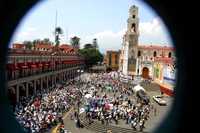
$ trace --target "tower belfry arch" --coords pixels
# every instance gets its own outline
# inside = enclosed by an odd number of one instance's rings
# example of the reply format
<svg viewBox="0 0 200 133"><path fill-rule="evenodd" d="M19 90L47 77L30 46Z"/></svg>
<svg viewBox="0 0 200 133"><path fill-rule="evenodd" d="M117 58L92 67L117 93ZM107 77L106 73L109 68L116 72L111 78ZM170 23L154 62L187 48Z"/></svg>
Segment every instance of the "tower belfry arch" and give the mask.
<svg viewBox="0 0 200 133"><path fill-rule="evenodd" d="M129 16L127 20L127 30L124 36L122 50L127 54L124 54L122 58L123 58L122 73L125 75L132 75L130 76L136 75L136 68L137 60L138 46L139 28L139 22L138 11L138 7L134 5L132 5L129 10Z"/></svg>

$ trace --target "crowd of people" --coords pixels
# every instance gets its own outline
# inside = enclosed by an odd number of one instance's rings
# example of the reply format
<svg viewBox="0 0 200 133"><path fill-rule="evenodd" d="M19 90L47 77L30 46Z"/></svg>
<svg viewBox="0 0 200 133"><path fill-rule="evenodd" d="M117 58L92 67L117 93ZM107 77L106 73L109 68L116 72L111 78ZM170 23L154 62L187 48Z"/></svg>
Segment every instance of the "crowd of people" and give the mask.
<svg viewBox="0 0 200 133"><path fill-rule="evenodd" d="M81 79L77 78L67 82L62 85L58 85L52 89L46 89L38 91L35 96L25 97L21 97L20 102L16 105L14 113L16 116L16 118L22 126L26 132L31 133L37 133L49 131L51 128L61 122L64 130L62 117L64 112L67 112L74 105L78 105L78 109L73 114L73 118L75 121L77 127L81 127L81 122L79 118L80 111L79 106L84 106L85 117L91 124L93 120L98 120L103 124L107 124L113 123L118 124L120 120L124 120L125 123L130 125L133 129L137 130L137 126L141 131L145 127L145 123L148 119L151 108L151 103L144 103L142 99L138 98L131 89L132 87L125 84L121 82L116 76L109 73L100 73L96 74L85 74ZM89 97L83 97L90 93L92 95Z"/></svg>
<svg viewBox="0 0 200 133"><path fill-rule="evenodd" d="M93 120L97 120L99 121L103 124L107 124L113 123L118 124L120 120L124 120L125 123L130 125L136 131L138 127L141 132L145 126L145 122L149 119L150 110L152 109L152 106L150 102L145 102L136 95L135 95L130 86L128 86L119 81L119 79L114 76L107 74L94 74L87 78L89 78L86 83L87 87L85 88L92 88L93 92L86 92L84 95L88 94L86 93L91 93L91 97L87 98L85 98L85 118L89 121L87 122L92 123Z"/></svg>
<svg viewBox="0 0 200 133"><path fill-rule="evenodd" d="M27 97L20 97L20 102L16 105L14 113L18 121L22 126L26 132L31 133L36 133L48 131L54 126L58 124L59 122L63 123L62 117L64 112L67 112L71 107L74 103L79 95L79 92L76 84L75 81L71 81L63 85L58 85L53 89L46 89L38 91L35 96Z"/></svg>

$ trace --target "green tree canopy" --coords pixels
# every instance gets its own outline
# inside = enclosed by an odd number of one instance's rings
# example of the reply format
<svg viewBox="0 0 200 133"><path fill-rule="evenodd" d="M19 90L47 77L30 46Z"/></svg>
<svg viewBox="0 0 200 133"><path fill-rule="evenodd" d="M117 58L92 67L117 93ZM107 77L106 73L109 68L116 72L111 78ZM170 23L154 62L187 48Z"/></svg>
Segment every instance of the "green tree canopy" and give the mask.
<svg viewBox="0 0 200 133"><path fill-rule="evenodd" d="M33 47L33 43L30 41L24 41L23 44L27 45L25 46L27 50L28 49L31 50L34 46Z"/></svg>
<svg viewBox="0 0 200 133"><path fill-rule="evenodd" d="M81 55L85 58L85 62L87 67L92 67L90 66L95 65L99 62L102 62L103 60L103 56L100 52L100 51L94 48L84 48L79 50L80 55Z"/></svg>
<svg viewBox="0 0 200 133"><path fill-rule="evenodd" d="M84 49L94 48L93 45L88 43L89 44L85 44L84 46Z"/></svg>
<svg viewBox="0 0 200 133"><path fill-rule="evenodd" d="M53 42L49 40L51 39L47 38L44 38L42 41L43 44L53 44Z"/></svg>
<svg viewBox="0 0 200 133"><path fill-rule="evenodd" d="M75 36L71 38L70 41L72 46L78 48L80 47L80 38L76 36Z"/></svg>
<svg viewBox="0 0 200 133"><path fill-rule="evenodd" d="M56 46L59 46L60 42L60 35L63 34L63 31L61 27L56 27L55 30L55 42Z"/></svg>

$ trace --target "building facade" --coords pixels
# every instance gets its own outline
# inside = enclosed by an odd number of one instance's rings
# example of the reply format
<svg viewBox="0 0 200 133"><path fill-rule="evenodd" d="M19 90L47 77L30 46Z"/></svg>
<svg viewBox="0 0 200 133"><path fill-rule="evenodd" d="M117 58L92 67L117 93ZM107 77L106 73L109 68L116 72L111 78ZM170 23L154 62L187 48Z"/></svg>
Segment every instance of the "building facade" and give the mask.
<svg viewBox="0 0 200 133"><path fill-rule="evenodd" d="M172 95L175 82L176 82L175 78L176 78L176 65L175 51L173 47L157 45L138 45L138 39L139 35L138 26L139 28L138 8L134 5L130 7L129 12L129 17L127 23L127 30L124 36L123 37L123 41L120 55L119 60L119 72L121 73L121 77L132 79L134 78L134 75L140 75L145 79L151 79L160 84L161 91L169 95Z"/></svg>
<svg viewBox="0 0 200 133"><path fill-rule="evenodd" d="M120 56L120 68L119 70L123 73L121 74L128 76L126 75L131 75L131 76L135 75L136 71L137 55L138 40L139 34L139 24L138 9L139 8L134 5L130 7L129 12L129 17L127 21L127 30L124 36L123 35L123 40L121 52L122 54Z"/></svg>
<svg viewBox="0 0 200 133"><path fill-rule="evenodd" d="M106 54L104 58L104 62L106 65L106 67L111 69L117 71L119 67L119 61L120 51L106 51Z"/></svg>
<svg viewBox="0 0 200 133"><path fill-rule="evenodd" d="M148 46L143 45L139 45L138 47L137 60L137 75L142 75L143 78L154 78L154 70L153 68L155 64L159 59L160 62L158 63L167 63L167 62L172 65L173 64L175 63L175 51L173 47L162 46L152 45Z"/></svg>
<svg viewBox="0 0 200 133"><path fill-rule="evenodd" d="M79 75L78 70L84 69L84 58L80 56L71 49L70 46L64 50L62 45L58 48L60 49L55 51L53 45L52 47L46 46L42 47L40 44L36 45L37 50L28 50L20 47L16 48L9 49L9 53L7 59L6 69L7 89L8 95L13 104L15 104L21 99L19 98L23 96L27 97L36 94L40 90L49 88L54 86L58 83L62 83Z"/></svg>

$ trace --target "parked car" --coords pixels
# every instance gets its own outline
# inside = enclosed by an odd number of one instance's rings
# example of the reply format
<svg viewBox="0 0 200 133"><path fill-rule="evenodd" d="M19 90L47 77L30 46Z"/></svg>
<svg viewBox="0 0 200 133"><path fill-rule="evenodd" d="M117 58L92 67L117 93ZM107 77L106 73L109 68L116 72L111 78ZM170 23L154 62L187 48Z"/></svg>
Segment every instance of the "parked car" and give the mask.
<svg viewBox="0 0 200 133"><path fill-rule="evenodd" d="M153 100L155 101L160 105L167 105L167 103L164 99L163 101L163 96L161 95L156 95L158 96L153 96Z"/></svg>

